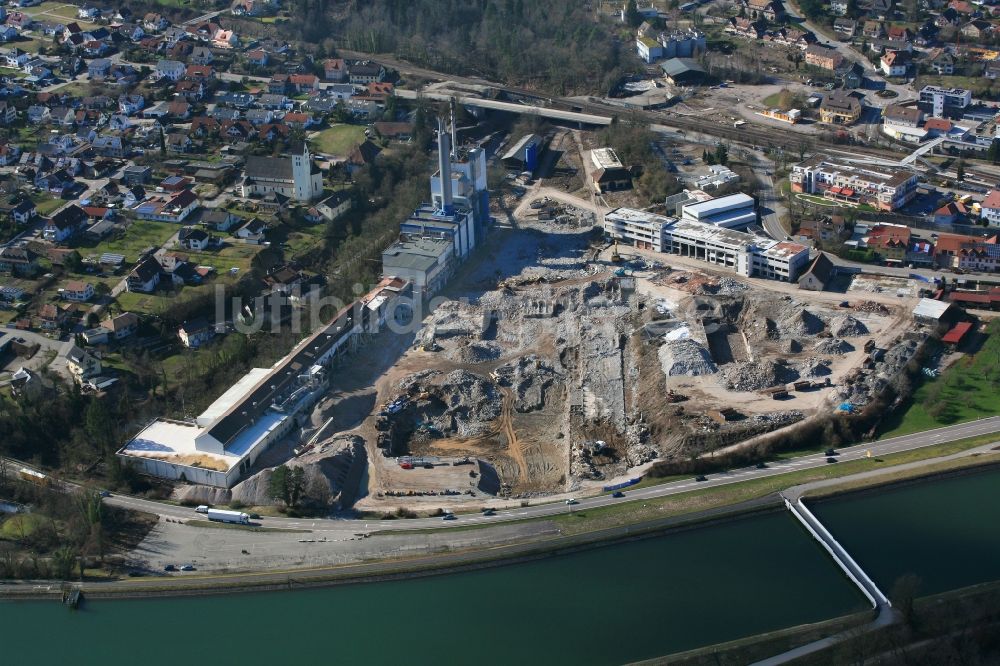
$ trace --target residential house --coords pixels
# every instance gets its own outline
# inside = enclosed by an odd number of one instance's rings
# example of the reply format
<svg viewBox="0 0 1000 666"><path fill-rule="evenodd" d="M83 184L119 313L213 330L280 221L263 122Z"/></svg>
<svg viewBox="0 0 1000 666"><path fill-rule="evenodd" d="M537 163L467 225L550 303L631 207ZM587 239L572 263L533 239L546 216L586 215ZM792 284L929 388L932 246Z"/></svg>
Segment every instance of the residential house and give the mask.
<svg viewBox="0 0 1000 666"><path fill-rule="evenodd" d="M832 48L827 47L820 44L810 44L805 51L805 64L815 66L826 70L833 71L838 68L843 59L839 52Z"/></svg>
<svg viewBox="0 0 1000 666"><path fill-rule="evenodd" d="M213 79L215 76L215 70L209 65L205 65L191 64L186 68L185 75L186 78L195 79L204 81Z"/></svg>
<svg viewBox="0 0 1000 666"><path fill-rule="evenodd" d="M298 93L309 92L317 89L319 85L319 78L313 74L291 74L288 82L291 89Z"/></svg>
<svg viewBox="0 0 1000 666"><path fill-rule="evenodd" d="M330 221L334 221L347 212L352 206L353 201L350 191L342 190L336 192L329 197L316 204L308 213L306 217L311 217L313 222Z"/></svg>
<svg viewBox="0 0 1000 666"><path fill-rule="evenodd" d="M101 375L102 367L101 361L95 356L85 351L74 344L66 351L65 355L66 367L77 383L82 383L87 379Z"/></svg>
<svg viewBox="0 0 1000 666"><path fill-rule="evenodd" d="M899 126L915 128L920 127L923 121L923 112L916 106L911 107L896 105L891 105L884 108L883 115L884 122Z"/></svg>
<svg viewBox="0 0 1000 666"><path fill-rule="evenodd" d="M188 322L184 322L178 330L178 336L185 347L196 349L205 344L215 337L215 328L205 318L201 318Z"/></svg>
<svg viewBox="0 0 1000 666"><path fill-rule="evenodd" d="M268 53L262 49L254 49L246 53L247 63L253 66L262 67L267 66L269 59Z"/></svg>
<svg viewBox="0 0 1000 666"><path fill-rule="evenodd" d="M964 204L956 201L952 201L947 203L936 210L933 215L933 222L937 225L951 225L964 219L968 212Z"/></svg>
<svg viewBox="0 0 1000 666"><path fill-rule="evenodd" d="M293 129L306 129L314 125L315 122L311 114L305 113L296 112L292 113L287 113L282 119L283 123Z"/></svg>
<svg viewBox="0 0 1000 666"><path fill-rule="evenodd" d="M4 57L5 63L7 67L21 70L24 65L32 59L31 55L16 47L10 50Z"/></svg>
<svg viewBox="0 0 1000 666"><path fill-rule="evenodd" d="M906 51L888 51L881 57L880 66L881 70L886 76L893 77L901 77L906 75L911 61L911 54Z"/></svg>
<svg viewBox="0 0 1000 666"><path fill-rule="evenodd" d="M6 126L16 121L17 119L17 110L13 103L5 101L0 101L0 125Z"/></svg>
<svg viewBox="0 0 1000 666"><path fill-rule="evenodd" d="M243 222L242 218L235 214L223 208L215 208L204 213L201 218L200 223L205 227L216 231L223 232L229 231L235 224Z"/></svg>
<svg viewBox="0 0 1000 666"><path fill-rule="evenodd" d="M21 246L8 246L0 247L0 272L21 277L32 277L39 272L40 268L38 261L38 255L27 247Z"/></svg>
<svg viewBox="0 0 1000 666"><path fill-rule="evenodd" d="M119 112L127 116L134 115L143 109L145 105L145 100L143 96L138 94L132 94L128 95L123 95L118 98L118 106Z"/></svg>
<svg viewBox="0 0 1000 666"><path fill-rule="evenodd" d="M993 26L990 22L983 20L973 20L963 26L960 30L961 34L965 37L972 40L982 40L987 38L993 31Z"/></svg>
<svg viewBox="0 0 1000 666"><path fill-rule="evenodd" d="M173 153L186 153L192 150L194 144L188 133L174 132L166 134L165 142L167 150Z"/></svg>
<svg viewBox="0 0 1000 666"><path fill-rule="evenodd" d="M985 238L954 234L943 233L938 235L934 250L934 260L937 266L970 271L982 271L991 272L996 271L1000 262L1000 247L997 243L997 237Z"/></svg>
<svg viewBox="0 0 1000 666"><path fill-rule="evenodd" d="M822 291L831 283L836 272L836 267L825 253L820 252L816 258L799 278L798 285L800 289L812 291Z"/></svg>
<svg viewBox="0 0 1000 666"><path fill-rule="evenodd" d="M168 115L174 119L185 120L190 117L191 104L189 102L181 100L174 100L168 104Z"/></svg>
<svg viewBox="0 0 1000 666"><path fill-rule="evenodd" d="M886 35L883 25L880 21L870 20L864 23L862 31L862 35L867 39L883 39Z"/></svg>
<svg viewBox="0 0 1000 666"><path fill-rule="evenodd" d="M172 81L178 81L184 76L187 66L182 62L171 60L159 60L156 66L156 78L165 78Z"/></svg>
<svg viewBox="0 0 1000 666"><path fill-rule="evenodd" d="M1000 190L992 190L981 203L980 214L981 219L985 221L989 226L994 227L1000 226Z"/></svg>
<svg viewBox="0 0 1000 666"><path fill-rule="evenodd" d="M833 91L826 95L820 107L821 122L846 125L852 124L860 118L861 112L861 103L855 96L839 91Z"/></svg>
<svg viewBox="0 0 1000 666"><path fill-rule="evenodd" d="M348 156L345 165L349 173L353 174L358 170L365 166L374 162L377 157L381 152L380 148L368 139L355 147Z"/></svg>
<svg viewBox="0 0 1000 666"><path fill-rule="evenodd" d="M385 69L381 64L370 61L360 61L349 66L348 71L349 83L356 85L365 85L372 82L382 81L385 77L386 73Z"/></svg>
<svg viewBox="0 0 1000 666"><path fill-rule="evenodd" d="M214 55L211 49L207 47L200 46L193 48L190 57L190 62L196 65L210 65L214 60Z"/></svg>
<svg viewBox="0 0 1000 666"><path fill-rule="evenodd" d="M104 80L109 75L113 62L109 59L101 58L90 61L87 68L88 72L88 78L95 80Z"/></svg>
<svg viewBox="0 0 1000 666"><path fill-rule="evenodd" d="M104 320L101 325L110 332L111 337L117 340L123 339L133 334L138 330L140 322L138 315L130 312L125 312L115 316Z"/></svg>
<svg viewBox="0 0 1000 666"><path fill-rule="evenodd" d="M834 31L840 35L842 35L850 39L854 37L857 31L857 21L845 18L839 18L834 21Z"/></svg>
<svg viewBox="0 0 1000 666"><path fill-rule="evenodd" d="M152 175L152 168L148 166L138 165L130 165L125 167L122 173L122 182L127 185L140 185L150 182Z"/></svg>
<svg viewBox="0 0 1000 666"><path fill-rule="evenodd" d="M204 96L204 84L199 80L181 80L175 85L174 89L176 94L190 102L196 102L201 100Z"/></svg>
<svg viewBox="0 0 1000 666"><path fill-rule="evenodd" d="M52 303L47 303L40 308L38 312L38 326L44 330L53 331L62 328L66 321L67 315L63 309Z"/></svg>
<svg viewBox="0 0 1000 666"><path fill-rule="evenodd" d="M134 207L133 210L139 219L153 220L180 223L184 221L189 214L198 208L199 204L198 197L190 190L184 190L170 196L164 195L158 195L150 198Z"/></svg>
<svg viewBox="0 0 1000 666"><path fill-rule="evenodd" d="M926 62L929 69L937 75L953 75L955 70L955 59L952 54L942 49L935 49L928 54Z"/></svg>
<svg viewBox="0 0 1000 666"><path fill-rule="evenodd" d="M849 0L831 0L829 7L830 12L838 16L846 16L849 10L850 6Z"/></svg>
<svg viewBox="0 0 1000 666"><path fill-rule="evenodd" d="M324 79L328 81L337 82L344 82L348 77L348 68L344 59L328 59L323 62L324 68Z"/></svg>
<svg viewBox="0 0 1000 666"><path fill-rule="evenodd" d="M9 25L0 25L0 42L8 42L17 39L19 36L19 32L17 28Z"/></svg>
<svg viewBox="0 0 1000 666"><path fill-rule="evenodd" d="M192 251L205 251L210 245L213 239L208 233L201 229L186 227L181 230L178 235L178 242L184 247Z"/></svg>
<svg viewBox="0 0 1000 666"><path fill-rule="evenodd" d="M760 19L765 19L770 22L779 22L784 19L785 11L781 0L743 0L743 5L746 9L747 16L755 20Z"/></svg>
<svg viewBox="0 0 1000 666"><path fill-rule="evenodd" d="M60 243L64 242L77 233L88 219L86 212L75 204L70 204L55 215L47 222L43 230L43 237L50 242Z"/></svg>
<svg viewBox="0 0 1000 666"><path fill-rule="evenodd" d="M156 289L160 281L161 269L159 263L154 259L150 257L146 257L131 271L126 280L126 288L129 292L148 293L153 293Z"/></svg>
<svg viewBox="0 0 1000 666"><path fill-rule="evenodd" d="M263 243L267 227L263 221L257 218L250 220L238 229L235 233L236 237L252 243Z"/></svg>
<svg viewBox="0 0 1000 666"><path fill-rule="evenodd" d="M122 137L115 135L109 135L107 136L99 136L95 138L91 144L94 151L99 155L106 157L122 158L125 157L125 147L122 141Z"/></svg>
<svg viewBox="0 0 1000 666"><path fill-rule="evenodd" d="M886 39L891 42L901 45L911 43L913 36L909 29L904 26L890 25L886 32Z"/></svg>
<svg viewBox="0 0 1000 666"><path fill-rule="evenodd" d="M36 204L28 198L23 198L11 211L11 218L18 224L26 224L34 218L37 212Z"/></svg>
<svg viewBox="0 0 1000 666"><path fill-rule="evenodd" d="M150 32L160 32L169 27L170 23L165 17L158 13L151 12L144 15L142 24L144 29Z"/></svg>
<svg viewBox="0 0 1000 666"><path fill-rule="evenodd" d="M94 287L92 283L75 280L66 283L63 288L59 289L60 297L66 300L77 302L85 302L91 300L94 295Z"/></svg>
<svg viewBox="0 0 1000 666"><path fill-rule="evenodd" d="M869 232L866 242L867 246L871 249L887 264L903 264L909 244L911 231L907 226L891 224L881 224L873 227Z"/></svg>
<svg viewBox="0 0 1000 666"><path fill-rule="evenodd" d="M8 143L2 143L0 146L0 166L7 166L15 164L19 160L21 153L19 146Z"/></svg>

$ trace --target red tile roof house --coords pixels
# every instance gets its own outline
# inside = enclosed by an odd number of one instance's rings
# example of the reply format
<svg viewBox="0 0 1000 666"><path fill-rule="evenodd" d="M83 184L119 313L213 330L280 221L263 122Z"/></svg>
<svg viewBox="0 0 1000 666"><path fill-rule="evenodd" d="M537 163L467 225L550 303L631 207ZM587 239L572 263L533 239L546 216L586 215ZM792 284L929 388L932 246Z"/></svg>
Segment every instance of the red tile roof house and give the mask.
<svg viewBox="0 0 1000 666"><path fill-rule="evenodd" d="M989 226L1000 226L1000 190L992 190L981 204L981 219L986 220Z"/></svg>

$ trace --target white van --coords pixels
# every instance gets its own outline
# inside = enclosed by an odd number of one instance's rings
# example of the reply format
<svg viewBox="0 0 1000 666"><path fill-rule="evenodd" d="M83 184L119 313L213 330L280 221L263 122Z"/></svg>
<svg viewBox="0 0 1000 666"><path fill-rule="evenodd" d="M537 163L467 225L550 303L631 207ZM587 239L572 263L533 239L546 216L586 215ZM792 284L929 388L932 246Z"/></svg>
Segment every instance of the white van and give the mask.
<svg viewBox="0 0 1000 666"><path fill-rule="evenodd" d="M206 505L200 505L194 510L199 513L206 514L208 513L209 507Z"/></svg>

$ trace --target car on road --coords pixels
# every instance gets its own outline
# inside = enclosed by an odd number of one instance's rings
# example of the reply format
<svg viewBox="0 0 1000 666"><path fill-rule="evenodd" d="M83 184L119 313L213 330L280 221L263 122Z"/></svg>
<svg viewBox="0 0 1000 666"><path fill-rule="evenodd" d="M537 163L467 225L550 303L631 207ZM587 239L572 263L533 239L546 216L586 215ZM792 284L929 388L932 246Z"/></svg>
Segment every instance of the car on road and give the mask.
<svg viewBox="0 0 1000 666"><path fill-rule="evenodd" d="M180 571L184 571L188 572L197 570L193 564L186 564L180 567Z"/></svg>
<svg viewBox="0 0 1000 666"><path fill-rule="evenodd" d="M573 505L578 504L578 501L574 498L570 498L565 500L565 504L568 505Z"/></svg>
<svg viewBox="0 0 1000 666"><path fill-rule="evenodd" d="M766 462L759 462L755 465L756 469L766 469L768 466Z"/></svg>
<svg viewBox="0 0 1000 666"><path fill-rule="evenodd" d="M452 513L447 513L442 516L442 520L448 521L455 520L458 518Z"/></svg>
<svg viewBox="0 0 1000 666"><path fill-rule="evenodd" d="M250 519L259 520L261 519L261 515L257 513L250 513L249 516Z"/></svg>
<svg viewBox="0 0 1000 666"><path fill-rule="evenodd" d="M483 510L482 515L487 516L494 516L496 515L496 511L491 508L490 508Z"/></svg>
<svg viewBox="0 0 1000 666"><path fill-rule="evenodd" d="M625 493L621 491L614 491L611 496L614 498L621 498L625 497Z"/></svg>
<svg viewBox="0 0 1000 666"><path fill-rule="evenodd" d="M200 506L196 507L195 511L199 513L206 514L208 513L209 507L206 505L198 505Z"/></svg>
<svg viewBox="0 0 1000 666"><path fill-rule="evenodd" d="M834 456L838 455L838 453L835 449L829 448L831 449L827 449L824 455L829 456Z"/></svg>
<svg viewBox="0 0 1000 666"><path fill-rule="evenodd" d="M173 564L169 564L164 567L164 571L168 572L172 572L177 571L177 567Z"/></svg>
<svg viewBox="0 0 1000 666"><path fill-rule="evenodd" d="M833 457L828 457L827 456L826 461L828 464L837 462L837 458Z"/></svg>
<svg viewBox="0 0 1000 666"><path fill-rule="evenodd" d="M695 477L695 481L698 482L702 482L707 481L707 477L703 475L699 475Z"/></svg>
<svg viewBox="0 0 1000 666"><path fill-rule="evenodd" d="M111 493L109 491L105 490L101 490L99 493L100 497L104 498L111 497Z"/></svg>

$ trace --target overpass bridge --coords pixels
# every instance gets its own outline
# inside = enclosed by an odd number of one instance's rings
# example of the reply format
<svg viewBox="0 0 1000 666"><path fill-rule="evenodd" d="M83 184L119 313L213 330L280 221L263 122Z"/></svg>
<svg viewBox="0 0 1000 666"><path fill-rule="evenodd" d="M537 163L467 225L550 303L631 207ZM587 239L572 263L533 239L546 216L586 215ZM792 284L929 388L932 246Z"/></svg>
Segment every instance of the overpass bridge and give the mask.
<svg viewBox="0 0 1000 666"><path fill-rule="evenodd" d="M453 99L460 104L484 109L501 111L526 115L532 115L559 121L575 123L579 125L600 126L610 126L613 117L550 108L546 107L494 100L451 93L428 91L416 91L404 89L397 89L394 94L401 99L427 99L439 101L449 101Z"/></svg>

